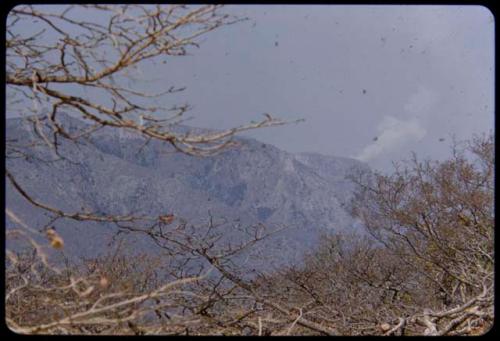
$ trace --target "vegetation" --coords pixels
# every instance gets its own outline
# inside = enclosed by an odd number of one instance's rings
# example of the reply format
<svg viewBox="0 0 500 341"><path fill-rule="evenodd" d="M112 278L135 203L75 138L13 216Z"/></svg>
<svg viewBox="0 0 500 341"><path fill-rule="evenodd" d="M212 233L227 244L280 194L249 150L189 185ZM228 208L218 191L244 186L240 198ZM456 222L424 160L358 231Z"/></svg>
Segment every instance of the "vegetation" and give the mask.
<svg viewBox="0 0 500 341"><path fill-rule="evenodd" d="M8 253L6 310L9 326L19 333L183 334L328 335L472 335L485 333L493 323L493 278L494 274L493 231L493 138L475 138L465 151L454 150L453 158L443 162L419 161L415 158L404 168L399 168L391 175L364 173L352 177L359 184L351 209L367 228L367 235L326 235L320 247L308 256L304 266L279 270L271 274L260 274L252 279L245 278L231 262L234 255L264 238L251 238L237 247L221 251L213 240L218 237L216 224L207 227L205 231L189 231L180 235L181 226L176 226L162 236L151 232L141 232L157 240L160 248L171 255L196 256L213 265L190 273L187 259L166 261L166 257L134 256L119 245L114 252L100 258L86 260L83 266L69 266L58 269L46 263L40 246L33 242L34 253ZM6 211L14 222L17 218L12 212ZM47 236L53 247L54 234Z"/></svg>
<svg viewBox="0 0 500 341"><path fill-rule="evenodd" d="M118 216L89 212L68 212L35 199L6 168L8 182L29 202L54 218L117 224L120 229L154 241L158 248L158 256L135 254L123 244L116 243L107 255L54 265L47 253L49 249L64 257L66 251L63 239L48 225L41 231L27 224L10 207L5 208L9 226L6 232L8 240L22 240L27 246L18 251L6 249L6 323L13 332L26 334L280 335L473 335L485 333L493 324L494 230L493 192L494 141L491 135L475 138L464 147L454 145L451 158L443 162L411 160L399 166L389 175L367 172L354 173L351 179L358 186L350 210L367 227L364 235L327 235L317 250L308 255L304 265L248 276L236 266L236 258L273 233L261 225L245 227L246 239L230 246L219 243L222 223L212 220L206 226L194 227L169 215L150 217L134 215ZM217 133L177 135L171 127L179 122L187 107L174 107L172 117L158 117L160 110L143 104L153 95L121 87L112 77L127 77L126 71L146 60L185 54L199 36L240 20L218 12L220 6L79 6L80 10L97 10L108 23L76 21L73 16L75 5L58 12L45 12L33 6L19 6L12 10L7 24L7 88L13 94L8 109L26 108L27 100L33 102L34 114L26 118L37 128L44 122L52 129L49 136L40 128L33 147L42 145L53 150L55 159L65 159L58 151L58 139L64 138L75 142L103 126L131 130L148 138L162 140L184 153L201 156L211 155L231 145L231 137L240 131L285 123L269 116L263 121ZM70 132L56 119L63 108L94 122L90 131ZM85 87L110 95L111 103L101 103L92 97L79 97ZM15 26L36 20L45 28L23 35ZM7 141L7 157L29 157L18 153L16 141ZM52 30L57 39L42 40L46 30ZM49 103L50 110L43 115L38 110L41 103ZM171 88L165 95L182 90Z"/></svg>

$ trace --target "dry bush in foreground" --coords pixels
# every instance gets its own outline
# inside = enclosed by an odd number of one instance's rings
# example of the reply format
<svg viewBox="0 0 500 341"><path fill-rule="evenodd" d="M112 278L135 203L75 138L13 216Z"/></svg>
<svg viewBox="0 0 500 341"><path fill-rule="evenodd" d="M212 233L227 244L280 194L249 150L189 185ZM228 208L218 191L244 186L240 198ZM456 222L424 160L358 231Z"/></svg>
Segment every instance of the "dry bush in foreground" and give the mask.
<svg viewBox="0 0 500 341"><path fill-rule="evenodd" d="M369 173L352 176L359 187L352 203L352 211L365 225L369 233L365 236L347 235L326 236L319 250L311 254L303 267L279 271L273 276L260 279L266 294L287 307L333 330L339 335L476 335L487 332L493 323L494 275L493 146L493 135L474 138L464 150L454 146L452 159L441 162L420 162L414 157L405 168L398 168L391 176ZM305 333L296 329L297 334Z"/></svg>
<svg viewBox="0 0 500 341"><path fill-rule="evenodd" d="M34 206L47 212L53 221L66 219L115 224L120 230L151 238L161 252L161 258L123 253L123 249L79 264L54 265L48 256L47 248L65 253L64 242L54 231L46 229L46 243L39 242L44 232L28 226L7 207L6 213L10 221L6 236L24 241L29 246L22 252L6 251L6 322L13 331L24 334L104 334L367 335L471 335L484 333L493 323L494 214L493 209L493 141L491 137L474 139L466 150L455 149L451 159L444 162L412 161L389 176L377 174L359 174L352 178L359 188L351 209L366 227L370 236L337 236L324 238L324 244L308 257L305 266L264 274L250 280L232 261L233 257L264 238L250 227L249 236L256 236L229 248L220 248L217 226L208 226L206 231L192 230L183 223L173 224L165 216L153 217L134 215L116 216L83 211L68 212L45 204L45 198L35 198L6 167L7 180L20 195ZM186 55L203 35L240 20L220 12L220 6L67 6L51 13L54 8L25 5L12 10L7 21L6 52L6 80L9 114L33 112L27 119L33 127L34 134L29 146L19 144L15 139L6 141L6 158L30 157L29 148L46 147L53 151L54 160L66 159L58 152L62 138L75 143L99 129L127 129L149 140L161 140L183 153L200 156L212 155L231 145L233 135L245 130L284 124L269 115L262 121L219 132L180 134L172 128L183 120L188 105L153 105L152 99L171 95L184 90L173 86L158 95L125 86L144 62ZM93 125L84 131L70 131L61 119L62 111L84 118ZM81 11L100 15L82 17Z"/></svg>
<svg viewBox="0 0 500 341"><path fill-rule="evenodd" d="M352 204L353 213L362 220L369 233L365 235L343 235L325 236L319 248L307 257L303 266L278 270L273 273L258 273L251 279L233 262L235 255L251 248L263 238L279 231L268 231L264 236L256 231L262 227L247 227L248 239L230 247L221 242L221 227L225 224L212 221L203 228L180 223L150 228L123 227L129 231L152 239L161 251L159 257L139 256L119 250L99 258L85 260L84 266L68 265L62 269L51 266L43 248L64 249L64 241L58 241L56 232L47 233L48 245L39 244L29 235L35 233L7 208L7 214L15 224L8 232L8 237L20 237L29 242L33 252L18 254L8 250L6 306L7 322L10 328L19 333L70 334L319 335L476 335L484 333L492 326L494 316L493 307L494 252L493 247L494 214L493 209L493 141L491 137L474 139L467 150L455 150L451 160L435 163L412 160L410 166L391 175L359 174L355 179L359 186Z"/></svg>

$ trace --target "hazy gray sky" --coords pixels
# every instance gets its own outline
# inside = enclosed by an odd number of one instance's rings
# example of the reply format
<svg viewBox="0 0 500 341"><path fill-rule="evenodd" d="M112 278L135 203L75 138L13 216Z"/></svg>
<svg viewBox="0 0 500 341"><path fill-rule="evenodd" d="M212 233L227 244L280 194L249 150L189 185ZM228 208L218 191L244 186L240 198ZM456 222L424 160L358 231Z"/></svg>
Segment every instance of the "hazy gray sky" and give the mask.
<svg viewBox="0 0 500 341"><path fill-rule="evenodd" d="M263 118L265 112L284 119L305 118L303 123L254 131L246 134L291 152L311 151L331 155L359 158L377 169L390 170L391 160L402 160L413 150L423 157L441 158L448 155L452 133L460 140L469 138L473 135L494 130L494 18L488 9L478 6L261 5L234 5L226 7L227 12L249 17L248 21L221 28L203 37L201 48L192 50L190 56L170 58L167 63L143 64L141 70L145 83L134 83L154 91L174 85L188 87L185 92L163 99L162 105L189 103L195 108L189 113L195 117L189 124L202 127L227 128Z"/></svg>
<svg viewBox="0 0 500 341"><path fill-rule="evenodd" d="M261 113L267 112L284 119L305 118L303 123L257 131L247 134L291 152L310 151L339 156L355 157L367 162L374 168L387 169L391 161L408 157L411 150L424 157L441 158L448 155L451 133L459 139L471 138L472 134L493 131L494 117L494 20L490 10L477 6L400 6L278 5L244 6L228 6L227 11L250 17L249 21L226 27L205 37L206 41L191 56L179 58L169 63L161 77L166 84L179 83L188 87L181 99L194 105L192 125L218 128L227 127L262 118Z"/></svg>

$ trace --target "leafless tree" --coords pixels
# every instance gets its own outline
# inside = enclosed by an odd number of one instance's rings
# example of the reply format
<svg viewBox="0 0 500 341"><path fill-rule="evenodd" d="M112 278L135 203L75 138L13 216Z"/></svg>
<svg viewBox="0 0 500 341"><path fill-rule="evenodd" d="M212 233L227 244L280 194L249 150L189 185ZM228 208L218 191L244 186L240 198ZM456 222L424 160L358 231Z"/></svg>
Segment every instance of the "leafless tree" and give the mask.
<svg viewBox="0 0 500 341"><path fill-rule="evenodd" d="M206 225L207 229L195 228L168 213L155 217L132 213L122 216L85 211L69 212L46 203L46 199L29 192L7 166L6 178L14 190L35 207L46 211L52 218L43 228L29 226L8 207L6 211L9 220L8 239L28 243L21 254L8 249L6 268L7 282L6 301L8 326L18 333L108 333L162 334L205 333L241 333L242 320L254 312L252 304L243 305L234 303L242 298L230 298L236 285L213 269L215 265L237 275L230 259L266 237L255 229L252 239L237 245L220 245L221 233L212 222ZM71 162L60 150L61 139L77 144L99 129L127 130L144 138L146 144L152 140L162 141L182 153L197 156L210 156L236 145L232 137L245 130L281 125L286 123L267 114L263 120L221 131L201 131L177 132L176 125L182 123L190 106L186 104L171 105L172 97L185 89L174 85L157 93L143 91L135 81L145 63L166 63L170 58L188 55L193 48L199 47L201 38L214 30L246 20L222 12L220 5L185 6L181 5L92 5L44 6L22 5L11 10L7 19L6 42L6 80L9 114L23 117L33 128L33 135L27 144L14 138L6 141L6 158L37 159L36 147L49 148L55 158L37 160L48 163L60 160ZM145 234L170 256L168 263L147 259L152 266L134 270L130 264L138 264L130 254L117 257L111 255L86 261L84 267L74 264L62 269L51 262L50 249L65 254L65 241L51 226L59 219L115 224L121 232ZM84 119L92 124L76 131L66 125L61 113ZM161 280L157 278L156 265L168 276ZM155 317L168 320L159 324ZM195 266L203 260L206 266Z"/></svg>
<svg viewBox="0 0 500 341"><path fill-rule="evenodd" d="M329 235L324 237L320 246L306 257L304 264L250 275L237 262L263 240L281 231L282 227L272 228L261 225L243 227L244 239L233 242L225 236L229 222L209 217L207 224L194 225L168 212L158 216L136 214L116 215L79 210L68 212L29 192L13 172L6 168L6 180L27 202L50 215L51 219L42 229L27 224L10 208L5 208L8 219L7 239L27 244L21 251L6 250L6 322L13 331L25 334L316 335L471 335L484 333L493 324L494 230L493 192L494 188L494 158L493 135L474 138L465 149L455 145L450 159L442 162L420 161L416 156L389 175L368 172L351 175L358 188L350 208L366 227L368 235ZM244 20L221 12L221 6L85 5L56 7L23 5L13 9L8 17L6 38L8 111L24 117L32 125L34 134L28 145L12 139L6 141L7 158L36 158L35 149L41 146L53 152L54 159L41 161L68 160L61 150L61 139L77 143L99 129L118 129L132 131L147 141L158 140L180 152L198 156L211 156L234 145L233 136L241 131L285 124L267 113L262 121L222 131L179 133L174 127L184 120L189 105L160 105L184 89L173 86L156 95L123 84L137 76L144 63L165 61L174 56L184 56L198 46L201 37L219 28ZM64 239L51 227L57 220L66 220L115 224L118 234L133 233L147 238L156 245L159 256L126 252L120 241L104 256L83 259L81 263L70 262ZM74 131L60 118L63 111L92 122L85 130ZM56 266L51 260L54 253L65 261Z"/></svg>
<svg viewBox="0 0 500 341"><path fill-rule="evenodd" d="M319 248L311 252L304 264L257 277L259 294L288 313L266 308L260 322L273 334L287 333L291 326L284 317L313 321L320 327L315 330L295 324L290 332L297 335L320 334L327 330L336 335L476 335L486 333L493 324L493 294L494 261L493 238L494 225L493 196L493 168L494 162L493 135L475 137L465 148L455 145L450 159L440 162L420 161L414 156L404 167L400 165L392 175L368 172L353 173L352 178L358 185L351 206L353 212L363 223L369 234L347 234L325 235Z"/></svg>
<svg viewBox="0 0 500 341"><path fill-rule="evenodd" d="M46 230L47 244L39 242L35 238L41 233L27 225L14 213L7 208L7 215L13 223L6 236L29 244L20 251L7 250L6 277L6 320L9 327L17 333L28 334L180 334L223 335L257 333L247 320L256 315L255 296L246 290L252 286L246 270L235 264L234 258L251 248L261 240L280 230L262 232L262 225L246 227L248 238L237 243L227 243L224 238L225 221L215 221L211 219L205 226L193 226L181 221L172 224L140 229L124 225L123 230L146 236L154 241L158 247L154 255L138 254L120 242L104 256L83 259L83 265L69 260L70 251L65 251L63 239L53 230ZM65 259L64 266L51 263L50 249L55 249Z"/></svg>
<svg viewBox="0 0 500 341"><path fill-rule="evenodd" d="M125 79L135 76L131 73L145 63L165 61L175 56L185 56L191 48L198 47L199 38L214 30L244 20L221 12L220 6L213 5L189 7L182 5L165 6L161 5L129 6L106 5L50 6L39 7L28 5L13 8L8 16L6 45L7 63L6 81L8 90L13 97L8 108L13 112L27 112L26 99L33 103L34 120L40 119L40 105L49 107L44 119L51 123L53 137L43 136L43 141L57 150L57 137L76 139L104 126L133 130L147 138L165 140L180 151L197 155L209 155L217 152L230 144L230 139L234 134L245 130L283 124L284 122L268 115L260 122L214 133L179 135L171 130L172 125L179 122L190 106L184 105L169 107L153 105L152 99L172 95L185 89L172 87L162 92L154 94L121 85ZM93 123L92 129L71 134L58 122L57 115L61 110L78 114ZM32 29L19 29L26 24ZM86 90L93 91L84 97Z"/></svg>
<svg viewBox="0 0 500 341"><path fill-rule="evenodd" d="M171 96L186 89L173 86L159 93L152 93L141 90L139 85L125 86L125 82L135 79L145 63L163 63L174 57L189 55L190 50L199 46L200 39L214 30L246 20L222 12L221 6L215 5L192 6L178 5L93 5L41 6L23 5L12 8L7 21L6 56L6 83L9 102L7 106L8 113L25 117L32 124L35 137L30 141L32 147L43 145L53 151L56 159L64 157L59 152L60 139L76 142L103 127L131 131L143 137L147 143L151 140L163 141L181 152L198 156L212 155L234 145L233 135L246 130L281 125L286 123L267 114L262 121L243 125L222 131L178 133L174 127L182 122L189 105L181 104L170 106L161 103L171 102ZM79 220L118 221L135 219L131 217L120 217L98 216L86 213L66 213L31 199L31 203L61 216L74 218ZM81 130L71 131L60 118L59 112L69 113L86 120L92 124ZM15 139L7 141L6 156L11 157L26 157L26 146L18 144ZM8 179L25 198L30 196L15 179L13 174L7 171Z"/></svg>

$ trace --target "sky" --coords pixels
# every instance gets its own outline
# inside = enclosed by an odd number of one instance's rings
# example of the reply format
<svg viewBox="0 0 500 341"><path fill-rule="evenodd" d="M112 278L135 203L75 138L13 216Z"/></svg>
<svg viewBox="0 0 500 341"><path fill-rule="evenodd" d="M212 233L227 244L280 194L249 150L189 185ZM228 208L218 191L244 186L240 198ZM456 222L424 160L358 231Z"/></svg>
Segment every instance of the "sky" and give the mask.
<svg viewBox="0 0 500 341"><path fill-rule="evenodd" d="M487 8L478 6L414 6L258 5L246 6L237 5L226 8L229 12L249 17L248 21L224 28L207 36L200 49L191 56L175 60L165 76L187 86L186 99L194 106L191 124L215 128L228 127L261 118L264 111L283 119L305 118L303 123L265 129L244 134L291 152L315 152L330 155L356 158L379 170L391 170L393 161L408 158L412 150L422 157L441 159L449 155L452 136L460 140L494 130L494 17Z"/></svg>
<svg viewBox="0 0 500 341"><path fill-rule="evenodd" d="M274 145L289 152L314 152L329 155L355 158L368 163L374 170L391 171L392 162L408 158L413 150L422 158L443 159L449 155L452 137L462 140L494 130L494 17L487 8L478 6L287 5L232 5L225 8L226 12L249 18L249 20L221 28L202 37L200 48L189 51L191 55L173 58L165 63L145 64L141 65L142 87L154 91L174 85L187 87L185 91L167 99L165 103L189 103L192 107L190 125L211 128L228 128L264 118L263 112L284 120L305 119L300 123L252 131L243 134Z"/></svg>

